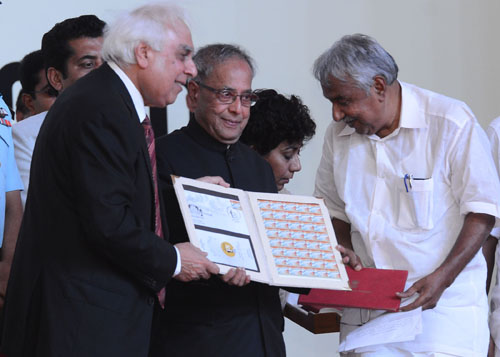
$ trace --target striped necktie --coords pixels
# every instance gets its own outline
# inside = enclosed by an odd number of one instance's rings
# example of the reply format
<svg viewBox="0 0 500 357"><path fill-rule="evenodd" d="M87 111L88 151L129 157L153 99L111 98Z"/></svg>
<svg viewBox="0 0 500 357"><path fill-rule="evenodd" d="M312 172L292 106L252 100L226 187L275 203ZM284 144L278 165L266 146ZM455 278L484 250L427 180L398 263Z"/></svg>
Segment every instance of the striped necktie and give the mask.
<svg viewBox="0 0 500 357"><path fill-rule="evenodd" d="M154 133L151 122L147 115L142 124L144 131L150 159L153 180L154 188L155 214L155 234L163 238L163 233L162 229L160 212L159 195L158 188L157 171Z"/></svg>
<svg viewBox="0 0 500 357"><path fill-rule="evenodd" d="M142 125L144 130L151 166L154 188L155 217L155 234L162 238L163 238L163 233L162 229L160 212L159 195L158 188L157 171L154 133L151 122L147 115L142 123ZM158 294L159 301L161 306L164 307L165 297L165 286Z"/></svg>

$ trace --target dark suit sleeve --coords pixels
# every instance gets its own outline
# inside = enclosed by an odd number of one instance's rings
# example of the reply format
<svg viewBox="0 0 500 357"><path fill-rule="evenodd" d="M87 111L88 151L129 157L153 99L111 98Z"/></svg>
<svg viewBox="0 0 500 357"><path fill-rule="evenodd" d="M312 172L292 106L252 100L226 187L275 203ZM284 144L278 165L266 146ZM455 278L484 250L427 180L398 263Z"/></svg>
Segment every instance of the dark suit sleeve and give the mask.
<svg viewBox="0 0 500 357"><path fill-rule="evenodd" d="M79 126L72 127L73 133L68 137L76 139L70 146L73 178L75 185L75 197L82 222L85 237L96 251L137 278L141 282L157 292L168 282L174 272L177 260L177 255L173 246L151 232L152 199L153 195L146 155L144 136L140 126L129 113L118 113L112 117L101 113L101 117L78 121Z"/></svg>
<svg viewBox="0 0 500 357"><path fill-rule="evenodd" d="M160 195L162 196L165 208L165 212L169 230L169 242L175 244L185 242L189 242L189 238L180 207L173 185L171 174L174 174L173 170L163 154L164 150L162 152L161 140L160 142L158 154L157 156L159 184L160 186Z"/></svg>

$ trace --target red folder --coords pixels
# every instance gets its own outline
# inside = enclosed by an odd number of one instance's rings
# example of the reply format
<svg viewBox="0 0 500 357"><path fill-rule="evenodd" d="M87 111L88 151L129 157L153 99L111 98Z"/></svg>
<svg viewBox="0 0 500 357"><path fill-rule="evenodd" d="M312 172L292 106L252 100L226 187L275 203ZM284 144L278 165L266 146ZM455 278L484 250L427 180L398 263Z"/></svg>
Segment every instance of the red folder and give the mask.
<svg viewBox="0 0 500 357"><path fill-rule="evenodd" d="M401 299L394 293L404 291L405 284L408 276L408 272L404 270L392 270L368 268L364 268L360 271L356 271L351 268L346 266L350 286L353 291L312 289L308 295L300 295L298 302L307 310L317 312L323 308L328 307L354 307L395 311L399 309Z"/></svg>

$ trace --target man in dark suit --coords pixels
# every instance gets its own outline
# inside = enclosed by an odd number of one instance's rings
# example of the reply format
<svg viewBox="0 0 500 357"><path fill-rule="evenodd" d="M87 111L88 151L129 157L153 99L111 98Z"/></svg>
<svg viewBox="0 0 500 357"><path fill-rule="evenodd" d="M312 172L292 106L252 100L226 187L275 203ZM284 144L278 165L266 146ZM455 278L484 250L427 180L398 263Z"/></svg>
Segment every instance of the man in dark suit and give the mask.
<svg viewBox="0 0 500 357"><path fill-rule="evenodd" d="M251 88L254 71L253 61L244 51L234 45L219 44L202 47L194 57L199 76L189 82L187 102L192 115L188 125L160 139L157 143L158 165L160 180L164 185L167 219L172 234L171 243L189 241L175 197L169 184L170 174L194 178L206 175L218 175L233 187L251 191L276 192L276 185L272 169L263 158L239 140L250 114L250 106L257 99ZM167 287L166 309L160 313L160 325L154 329L151 357L175 356L260 357L268 356L277 357L286 355L282 332L284 323L282 314L278 288L255 282L250 282L243 269L233 269L222 277L213 276L210 280L190 283L171 281ZM174 151L181 146L182 152Z"/></svg>
<svg viewBox="0 0 500 357"><path fill-rule="evenodd" d="M102 356L139 357L148 355L153 310L163 287L172 277L182 281L209 277L218 271L217 266L206 259L203 253L188 243L172 245L160 237L167 232L166 222L160 218L154 149L150 123L145 114L145 105L162 107L175 101L183 83L196 72L191 56L193 47L190 32L177 9L160 4L143 6L117 20L106 35L103 47L103 58L109 62L79 80L60 95L43 124L34 151L27 204L12 268L2 325L2 350L8 357L29 356Z"/></svg>

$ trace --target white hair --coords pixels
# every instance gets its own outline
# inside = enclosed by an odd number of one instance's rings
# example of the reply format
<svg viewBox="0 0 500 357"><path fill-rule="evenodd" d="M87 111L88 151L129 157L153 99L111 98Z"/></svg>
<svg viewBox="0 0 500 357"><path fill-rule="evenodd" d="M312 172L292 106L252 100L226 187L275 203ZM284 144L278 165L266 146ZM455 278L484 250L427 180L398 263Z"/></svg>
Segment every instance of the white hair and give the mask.
<svg viewBox="0 0 500 357"><path fill-rule="evenodd" d="M176 5L166 2L160 2L144 5L124 14L116 19L110 26L105 29L104 36L104 41L102 49L102 56L105 61L112 61L123 67L132 64L136 64L135 51L136 47L141 43L145 43L156 51L161 51L164 45L168 30L174 30L179 23L186 23L185 18L184 11Z"/></svg>
<svg viewBox="0 0 500 357"><path fill-rule="evenodd" d="M397 79L398 67L392 56L374 39L369 36L361 34L356 34L352 35L346 35L336 42L315 61L313 72L316 78L320 81L321 85L328 88L330 85L330 76L342 81L352 79L357 86L362 89L368 94L373 82L375 76L380 76L384 77L387 83L391 84Z"/></svg>

